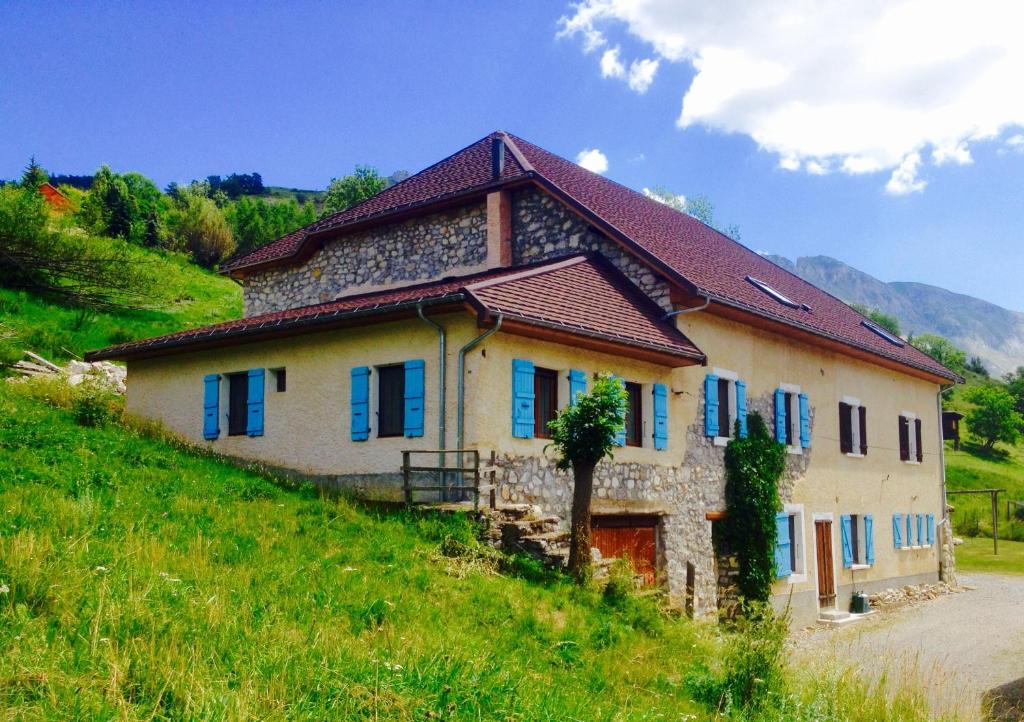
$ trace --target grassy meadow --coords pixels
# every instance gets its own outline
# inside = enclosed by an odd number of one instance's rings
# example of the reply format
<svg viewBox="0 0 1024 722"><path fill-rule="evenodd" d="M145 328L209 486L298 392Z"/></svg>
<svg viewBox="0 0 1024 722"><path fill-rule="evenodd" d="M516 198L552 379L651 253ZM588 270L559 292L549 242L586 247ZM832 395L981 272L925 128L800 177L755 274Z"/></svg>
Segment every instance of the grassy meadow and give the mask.
<svg viewBox="0 0 1024 722"><path fill-rule="evenodd" d="M133 247L132 253L138 263L147 265L158 284L147 291L147 308L135 310L101 310L68 307L27 292L0 288L0 325L11 328L18 335L18 345L57 362L106 346L240 317L242 313L242 296L240 287L236 282L194 265L185 255Z"/></svg>
<svg viewBox="0 0 1024 722"><path fill-rule="evenodd" d="M578 588L522 559L502 557L478 544L474 525L464 517L370 507L317 494L197 452L158 433L102 419L118 417L115 403L55 384L0 384L0 719L195 719L706 720L925 720L928 716L920 691L910 687L873 691L844 670L775 668L766 660L781 650L782 636L739 636L668 613L652 598ZM714 711L737 684L771 685L757 711Z"/></svg>

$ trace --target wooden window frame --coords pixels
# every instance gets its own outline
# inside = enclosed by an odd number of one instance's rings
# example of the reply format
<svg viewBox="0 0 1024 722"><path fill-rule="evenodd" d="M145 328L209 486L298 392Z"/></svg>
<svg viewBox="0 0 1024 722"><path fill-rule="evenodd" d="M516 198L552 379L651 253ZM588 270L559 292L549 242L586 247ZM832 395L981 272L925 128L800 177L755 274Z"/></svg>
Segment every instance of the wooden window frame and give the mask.
<svg viewBox="0 0 1024 722"><path fill-rule="evenodd" d="M228 436L245 436L248 432L248 372L227 373L228 385Z"/></svg>
<svg viewBox="0 0 1024 722"><path fill-rule="evenodd" d="M403 437L405 433L404 395L405 389L405 369L403 363L376 366L377 380L376 388L377 392L376 404L377 408L377 438L390 438ZM399 386L397 391L389 389L389 397L396 393L400 402L396 407L395 412L398 418L392 419L389 410L384 406L385 394L384 383L395 383Z"/></svg>
<svg viewBox="0 0 1024 722"><path fill-rule="evenodd" d="M558 398L559 376L558 371L546 368L534 366L534 438L551 439L547 424L557 416L558 407ZM542 393L542 385L547 385L550 392L550 403L545 407L541 402L544 397Z"/></svg>

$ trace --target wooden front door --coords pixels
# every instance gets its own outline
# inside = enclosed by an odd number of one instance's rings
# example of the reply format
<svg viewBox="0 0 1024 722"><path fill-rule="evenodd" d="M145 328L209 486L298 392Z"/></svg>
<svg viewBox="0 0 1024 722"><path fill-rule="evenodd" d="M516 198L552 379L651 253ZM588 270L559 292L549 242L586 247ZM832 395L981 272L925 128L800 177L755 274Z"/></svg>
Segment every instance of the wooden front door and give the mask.
<svg viewBox="0 0 1024 722"><path fill-rule="evenodd" d="M652 517L622 516L595 516L592 520L592 546L598 549L604 558L621 557L628 557L636 573L644 578L645 584L653 584L656 580L656 519Z"/></svg>
<svg viewBox="0 0 1024 722"><path fill-rule="evenodd" d="M815 520L815 527L818 590L820 608L833 608L836 600L833 559L832 536L832 522L828 520Z"/></svg>

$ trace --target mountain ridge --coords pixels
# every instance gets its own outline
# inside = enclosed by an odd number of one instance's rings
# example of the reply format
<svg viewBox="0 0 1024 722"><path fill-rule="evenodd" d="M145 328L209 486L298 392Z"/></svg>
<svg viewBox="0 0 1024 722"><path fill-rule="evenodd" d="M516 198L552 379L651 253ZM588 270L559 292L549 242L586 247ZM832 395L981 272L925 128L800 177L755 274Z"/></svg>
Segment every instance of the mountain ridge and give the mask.
<svg viewBox="0 0 1024 722"><path fill-rule="evenodd" d="M968 356L979 356L993 375L1002 375L1024 365L1024 314L966 294L957 293L934 285L910 281L884 282L840 260L824 255L800 257L793 261L780 255L765 254L766 258L848 303L854 303L877 309L899 319L903 334L934 333L948 338L967 352Z"/></svg>

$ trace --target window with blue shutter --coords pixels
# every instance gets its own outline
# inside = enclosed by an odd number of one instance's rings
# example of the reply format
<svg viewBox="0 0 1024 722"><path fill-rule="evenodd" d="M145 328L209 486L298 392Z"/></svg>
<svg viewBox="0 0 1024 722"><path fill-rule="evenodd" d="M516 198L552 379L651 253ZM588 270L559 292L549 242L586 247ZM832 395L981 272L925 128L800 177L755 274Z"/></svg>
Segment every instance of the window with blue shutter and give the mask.
<svg viewBox="0 0 1024 722"><path fill-rule="evenodd" d="M865 553L866 564L870 565L874 564L873 524L873 515L863 515L864 531Z"/></svg>
<svg viewBox="0 0 1024 722"><path fill-rule="evenodd" d="M792 561L792 547L793 541L791 537L790 520L790 515L786 513L777 513L776 517L777 531L777 537L774 551L777 577L780 578L787 577L793 574Z"/></svg>
<svg viewBox="0 0 1024 722"><path fill-rule="evenodd" d="M350 402L350 435L352 441L366 441L369 437L369 383L370 369L366 366L352 368L350 374L351 379Z"/></svg>
<svg viewBox="0 0 1024 722"><path fill-rule="evenodd" d="M745 387L745 382L738 380L735 383L737 422L739 430L739 438L747 438L747 411Z"/></svg>
<svg viewBox="0 0 1024 722"><path fill-rule="evenodd" d="M774 424L776 441L783 444L787 443L787 433L786 392L781 388L777 388L774 394Z"/></svg>
<svg viewBox="0 0 1024 722"><path fill-rule="evenodd" d="M574 369L569 370L569 404L572 405L575 403L576 396L580 394L586 394L587 388L587 380L585 371Z"/></svg>
<svg viewBox="0 0 1024 722"><path fill-rule="evenodd" d="M913 514L906 514L906 546L910 547L915 546L914 539Z"/></svg>
<svg viewBox="0 0 1024 722"><path fill-rule="evenodd" d="M925 531L924 527L925 519L923 514L916 514L916 524L917 528L916 533L917 543L919 547L925 544Z"/></svg>
<svg viewBox="0 0 1024 722"><path fill-rule="evenodd" d="M655 383L652 390L653 400L653 417L654 429L653 433L654 447L657 450L663 450L667 448L668 442L668 404L667 387L663 384Z"/></svg>
<svg viewBox="0 0 1024 722"><path fill-rule="evenodd" d="M204 377L204 410L203 433L204 439L210 440L217 439L220 433L219 418L220 374L209 374Z"/></svg>
<svg viewBox="0 0 1024 722"><path fill-rule="evenodd" d="M626 428L625 423L616 434L614 440L615 445L620 446L624 446L626 443ZM622 377L614 376L613 379L621 385L624 390L626 389L625 381ZM627 409L628 407L628 399L627 401Z"/></svg>
<svg viewBox="0 0 1024 722"><path fill-rule="evenodd" d="M532 438L534 434L534 405L535 401L534 384L534 365L531 361L519 359L513 359L513 407L512 418L513 436L517 438Z"/></svg>
<svg viewBox="0 0 1024 722"><path fill-rule="evenodd" d="M901 549L903 545L902 540L902 514L894 514L892 518L892 525L894 548L897 550Z"/></svg>
<svg viewBox="0 0 1024 722"><path fill-rule="evenodd" d="M718 390L718 377L713 374L708 374L705 379L705 430L706 436L713 437L719 436L718 419L718 409L719 405Z"/></svg>
<svg viewBox="0 0 1024 722"><path fill-rule="evenodd" d="M422 437L424 433L425 364L423 360L409 360L404 363L404 412L403 431L405 437Z"/></svg>
<svg viewBox="0 0 1024 722"><path fill-rule="evenodd" d="M248 387L246 432L248 436L253 437L262 436L264 431L264 405L265 369L259 368L248 370Z"/></svg>
<svg viewBox="0 0 1024 722"><path fill-rule="evenodd" d="M935 516L932 514L927 514L927 542L928 546L932 546L934 544L935 536Z"/></svg>
<svg viewBox="0 0 1024 722"><path fill-rule="evenodd" d="M801 393L798 397L799 411L800 444L802 448L809 448L811 444L810 422L809 409L809 401L807 396Z"/></svg>
<svg viewBox="0 0 1024 722"><path fill-rule="evenodd" d="M852 567L854 557L852 543L852 519L850 515L842 515L840 520L842 556L842 560L844 568L848 568Z"/></svg>

